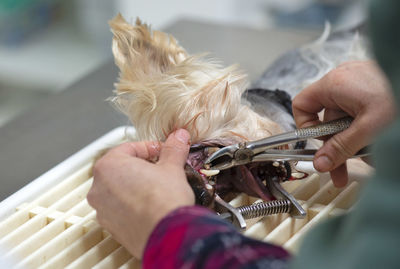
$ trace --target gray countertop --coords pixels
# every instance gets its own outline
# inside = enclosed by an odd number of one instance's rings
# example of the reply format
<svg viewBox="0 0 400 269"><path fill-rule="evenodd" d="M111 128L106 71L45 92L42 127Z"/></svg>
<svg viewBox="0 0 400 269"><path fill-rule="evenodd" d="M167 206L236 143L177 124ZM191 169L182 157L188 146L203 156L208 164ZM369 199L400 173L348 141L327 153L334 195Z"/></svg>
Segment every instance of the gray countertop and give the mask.
<svg viewBox="0 0 400 269"><path fill-rule="evenodd" d="M60 93L52 95L42 101L36 106L0 128L0 177L1 181L0 200L4 199L85 146L114 128L129 123L126 117L118 113L105 100L112 94L113 84L117 78L118 70L111 59L96 70ZM220 59L224 65L237 64L249 74L250 81L255 79L280 55L286 51L316 38L317 32L297 31L287 29L277 30L258 30L240 27L216 25L185 20L181 20L164 29L177 38L182 46L190 53L210 52L210 56Z"/></svg>

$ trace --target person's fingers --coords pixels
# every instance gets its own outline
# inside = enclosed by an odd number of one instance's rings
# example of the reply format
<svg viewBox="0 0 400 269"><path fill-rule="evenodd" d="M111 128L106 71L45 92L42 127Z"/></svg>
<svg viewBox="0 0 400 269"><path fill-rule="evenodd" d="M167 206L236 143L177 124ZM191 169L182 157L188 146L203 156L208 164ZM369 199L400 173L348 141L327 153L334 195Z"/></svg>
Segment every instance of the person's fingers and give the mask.
<svg viewBox="0 0 400 269"><path fill-rule="evenodd" d="M109 151L110 154L125 154L130 156L148 160L153 159L159 156L160 152L160 144L159 142L147 141L142 141L140 142L130 142L124 143L114 148Z"/></svg>
<svg viewBox="0 0 400 269"><path fill-rule="evenodd" d="M293 113L297 127L299 128L306 127L320 123L318 113L324 110L324 114L330 111L338 114L340 110L343 115L347 114L354 117L357 113L356 108L359 107L358 103L348 101L354 99L354 93L347 91L346 94L339 94L339 91L343 92L343 86L339 86L348 84L343 77L342 72L335 71L337 72L330 72L321 79L315 82L306 88L295 97L292 104ZM339 117L333 117L328 120L334 119ZM328 115L329 117L333 115Z"/></svg>
<svg viewBox="0 0 400 269"><path fill-rule="evenodd" d="M349 128L337 134L326 140L324 144L317 152L314 159L314 166L318 171L323 172L327 172L332 170L336 168L343 163L349 158L362 148L369 144L368 138L372 136L368 135L371 131L368 127L368 121L365 120L366 116L360 116L354 120Z"/></svg>
<svg viewBox="0 0 400 269"><path fill-rule="evenodd" d="M169 135L166 141L162 146L158 164L168 164L180 166L182 167L185 163L189 152L190 144L190 134L185 129L180 129Z"/></svg>
<svg viewBox="0 0 400 269"><path fill-rule="evenodd" d="M349 116L349 114L348 114L342 110L334 109L325 109L324 112L323 117L323 121L326 122L338 119Z"/></svg>
<svg viewBox="0 0 400 269"><path fill-rule="evenodd" d="M347 167L346 163L343 163L343 164L339 166L335 169L331 171L330 172L331 178L334 184L337 188L341 188L345 186L347 184L348 180L348 176Z"/></svg>
<svg viewBox="0 0 400 269"><path fill-rule="evenodd" d="M292 101L292 109L295 121L298 128L306 127L320 123L319 118L317 114L325 108L321 101L318 97L322 86L320 80L312 84L299 93Z"/></svg>

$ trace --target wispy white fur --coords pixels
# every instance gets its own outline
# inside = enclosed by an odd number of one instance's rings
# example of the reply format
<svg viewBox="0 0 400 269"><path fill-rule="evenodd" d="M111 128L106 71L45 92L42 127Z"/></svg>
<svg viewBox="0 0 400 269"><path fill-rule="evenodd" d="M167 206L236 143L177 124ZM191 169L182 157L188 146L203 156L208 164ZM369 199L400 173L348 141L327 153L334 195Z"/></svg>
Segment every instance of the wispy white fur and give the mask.
<svg viewBox="0 0 400 269"><path fill-rule="evenodd" d="M300 49L301 56L308 62L313 64L319 72L311 78L306 80L302 83L301 87L304 88L323 77L327 73L341 64L347 61L362 60L366 60L370 58L366 49L365 40L363 40L357 32L352 39L339 39L328 42L327 41L331 34L331 25L327 22L323 33L316 41L304 46Z"/></svg>
<svg viewBox="0 0 400 269"><path fill-rule="evenodd" d="M241 96L247 85L246 75L238 71L236 65L224 68L215 62L200 55L191 56L182 48L172 36L158 31L151 31L149 27L137 20L135 27L126 22L121 15L117 15L110 23L111 28L114 35L112 49L115 58L115 62L120 69L119 82L115 84L116 89L115 95L112 99L115 105L128 116L136 129L138 140L164 140L168 134L179 128L185 128L191 133L192 143L217 139L230 143L261 138L280 132L279 125L266 118L261 117L245 104L241 103Z"/></svg>

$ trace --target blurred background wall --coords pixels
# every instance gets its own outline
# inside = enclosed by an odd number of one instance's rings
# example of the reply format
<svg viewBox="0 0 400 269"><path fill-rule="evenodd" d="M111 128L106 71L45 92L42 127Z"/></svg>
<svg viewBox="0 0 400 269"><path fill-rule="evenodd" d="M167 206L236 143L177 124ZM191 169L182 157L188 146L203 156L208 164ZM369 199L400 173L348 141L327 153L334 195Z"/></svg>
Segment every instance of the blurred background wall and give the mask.
<svg viewBox="0 0 400 269"><path fill-rule="evenodd" d="M364 19L364 0L254 0L250 1L236 0L204 0L200 1L186 0L114 0L0 0L0 127L49 94L56 94L97 67L103 62L111 57L111 37L107 21L119 12L132 22L138 17L150 24L156 29L161 29L181 18L189 18L193 20L258 28L284 27L321 29L325 21L329 21L337 28L354 25Z"/></svg>

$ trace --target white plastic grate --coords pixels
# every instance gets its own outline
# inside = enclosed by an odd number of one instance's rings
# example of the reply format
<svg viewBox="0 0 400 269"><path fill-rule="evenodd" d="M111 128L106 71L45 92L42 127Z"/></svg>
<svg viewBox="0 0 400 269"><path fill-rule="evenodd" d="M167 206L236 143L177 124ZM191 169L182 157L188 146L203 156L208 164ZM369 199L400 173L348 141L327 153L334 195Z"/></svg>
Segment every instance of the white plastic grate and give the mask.
<svg viewBox="0 0 400 269"><path fill-rule="evenodd" d="M86 195L92 183L91 170L94 159L100 149L117 144L124 140L126 128L121 127L108 134L71 157L0 204L0 216L3 220L0 224L0 248L9 250L5 255L15 261L19 261L16 268L140 268L140 262L134 258L104 230L96 223L95 212L88 204L86 200ZM367 167L362 166L351 175L352 182L342 189L335 188L329 178L313 173L306 180L286 182L282 185L298 199L307 213L307 217L303 219L292 219L286 214L273 215L248 221L248 227L244 234L264 241L281 245L290 251L295 252L304 234L317 223L331 216L343 214L353 206L360 184L360 180L369 172ZM253 203L260 200L241 193L229 203L235 207ZM300 169L307 172L312 172L310 163L301 163Z"/></svg>

